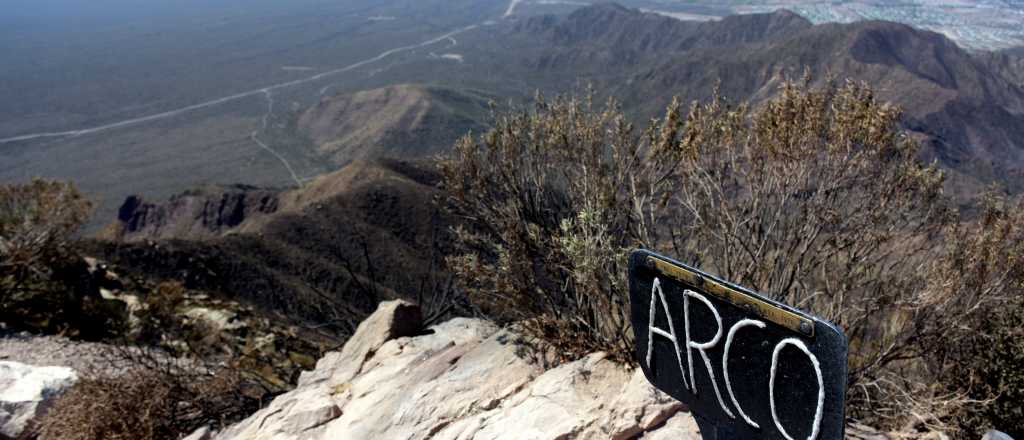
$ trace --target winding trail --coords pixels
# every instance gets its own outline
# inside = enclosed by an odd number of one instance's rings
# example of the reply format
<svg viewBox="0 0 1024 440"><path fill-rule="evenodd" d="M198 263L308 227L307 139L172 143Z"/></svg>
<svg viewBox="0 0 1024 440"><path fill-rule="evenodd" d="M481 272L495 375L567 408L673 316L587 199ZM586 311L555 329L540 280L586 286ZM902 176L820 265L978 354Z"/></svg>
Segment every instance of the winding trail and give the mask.
<svg viewBox="0 0 1024 440"><path fill-rule="evenodd" d="M301 188L303 184L287 160L279 153L270 147L258 138L259 134L265 132L268 126L269 118L272 116L274 103L273 97L269 89L260 90L264 95L267 101L267 110L262 119L261 127L251 133L251 139L259 146L277 158L284 166L290 174L292 179L294 180L298 188Z"/></svg>
<svg viewBox="0 0 1024 440"><path fill-rule="evenodd" d="M164 112L142 117L117 122L90 128L57 132L48 132L28 134L0 139L0 145L10 143L45 138L68 138L106 131L123 127L167 118L233 101L315 81L350 71L381 60L397 53L408 51L438 43L478 27L480 25L469 25L420 43L391 49L383 52L374 57L340 68L320 73L306 78L275 84L262 88L239 93L224 97ZM514 5L518 0L512 0Z"/></svg>

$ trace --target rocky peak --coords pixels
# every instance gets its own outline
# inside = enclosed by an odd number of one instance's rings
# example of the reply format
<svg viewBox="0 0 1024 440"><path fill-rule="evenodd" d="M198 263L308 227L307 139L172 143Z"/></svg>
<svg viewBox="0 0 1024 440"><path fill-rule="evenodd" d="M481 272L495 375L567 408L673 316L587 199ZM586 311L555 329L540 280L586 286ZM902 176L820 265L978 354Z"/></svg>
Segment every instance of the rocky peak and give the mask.
<svg viewBox="0 0 1024 440"><path fill-rule="evenodd" d="M400 439L594 438L611 439L651 438L699 439L696 424L683 405L651 387L639 370L633 371L610 361L601 353L548 370L530 357L524 355L514 335L483 320L459 318L423 330L417 306L401 301L383 302L375 313L363 323L341 351L326 354L311 372L303 374L296 389L280 396L252 417L214 436L218 439L321 439L354 438Z"/></svg>

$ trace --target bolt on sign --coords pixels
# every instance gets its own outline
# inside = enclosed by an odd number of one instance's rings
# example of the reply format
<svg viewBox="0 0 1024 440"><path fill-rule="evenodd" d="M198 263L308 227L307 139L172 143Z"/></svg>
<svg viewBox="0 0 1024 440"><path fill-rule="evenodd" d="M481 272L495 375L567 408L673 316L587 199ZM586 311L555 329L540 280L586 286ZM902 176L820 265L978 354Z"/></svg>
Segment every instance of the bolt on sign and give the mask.
<svg viewBox="0 0 1024 440"><path fill-rule="evenodd" d="M637 359L646 377L654 386L687 405L697 420L703 439L842 439L844 434L844 405L846 388L848 343L844 334L835 325L663 256L639 249L631 255L629 269L632 324L635 334Z"/></svg>

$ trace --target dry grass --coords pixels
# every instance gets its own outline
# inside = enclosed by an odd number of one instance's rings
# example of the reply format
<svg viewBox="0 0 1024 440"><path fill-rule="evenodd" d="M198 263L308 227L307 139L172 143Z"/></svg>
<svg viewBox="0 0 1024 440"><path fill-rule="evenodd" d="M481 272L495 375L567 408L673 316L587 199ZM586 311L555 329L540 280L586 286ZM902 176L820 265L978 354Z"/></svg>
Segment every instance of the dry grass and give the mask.
<svg viewBox="0 0 1024 440"><path fill-rule="evenodd" d="M245 394L245 382L238 370L186 362L145 349L123 348L109 352L111 365L122 373L115 376L93 376L84 378L56 401L39 425L38 434L40 439L83 440L154 440L177 439L203 426L221 428L254 412L259 406L259 400Z"/></svg>

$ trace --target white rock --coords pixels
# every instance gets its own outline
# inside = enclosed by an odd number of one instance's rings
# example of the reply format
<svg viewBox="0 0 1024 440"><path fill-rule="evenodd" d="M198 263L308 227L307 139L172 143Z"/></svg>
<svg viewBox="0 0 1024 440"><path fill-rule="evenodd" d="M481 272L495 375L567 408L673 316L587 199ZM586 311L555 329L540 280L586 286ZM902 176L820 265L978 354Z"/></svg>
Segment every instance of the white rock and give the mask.
<svg viewBox="0 0 1024 440"><path fill-rule="evenodd" d="M78 377L74 370L66 367L37 367L16 362L0 361L0 437L16 438L43 414L57 397L77 381Z"/></svg>
<svg viewBox="0 0 1024 440"><path fill-rule="evenodd" d="M666 421L664 425L644 436L644 440L673 440L700 439L701 436L695 419L687 413L679 412Z"/></svg>
<svg viewBox="0 0 1024 440"><path fill-rule="evenodd" d="M183 440L211 440L213 433L207 425L198 429L182 439Z"/></svg>
<svg viewBox="0 0 1024 440"><path fill-rule="evenodd" d="M375 314L363 322L341 352L328 353L318 363L314 371L303 374L296 389L275 399L268 407L217 435L216 439L473 439L632 438L636 437L698 439L696 424L682 405L650 386L639 371L631 371L608 360L601 352L548 371L522 356L512 334L482 320L459 318L433 327L421 333L418 309L405 302L383 303Z"/></svg>
<svg viewBox="0 0 1024 440"><path fill-rule="evenodd" d="M617 439L631 438L640 433L649 431L671 418L681 419L690 423L690 425L680 425L681 430L690 430L697 433L695 421L687 414L681 412L686 409L683 404L654 388L647 380L642 371L636 369L628 382L609 406L609 410L601 421L601 425L610 438ZM686 435L680 434L671 438L701 438L691 433ZM667 431L663 429L658 431Z"/></svg>
<svg viewBox="0 0 1024 440"><path fill-rule="evenodd" d="M990 430L984 435L983 440L1014 440L1011 436L1000 431L994 430Z"/></svg>
<svg viewBox="0 0 1024 440"><path fill-rule="evenodd" d="M246 322L235 319L237 315L231 311L220 309L213 309L201 307L194 307L187 310L184 314L187 317L194 320L201 320L206 322L218 330L237 330L246 326Z"/></svg>

